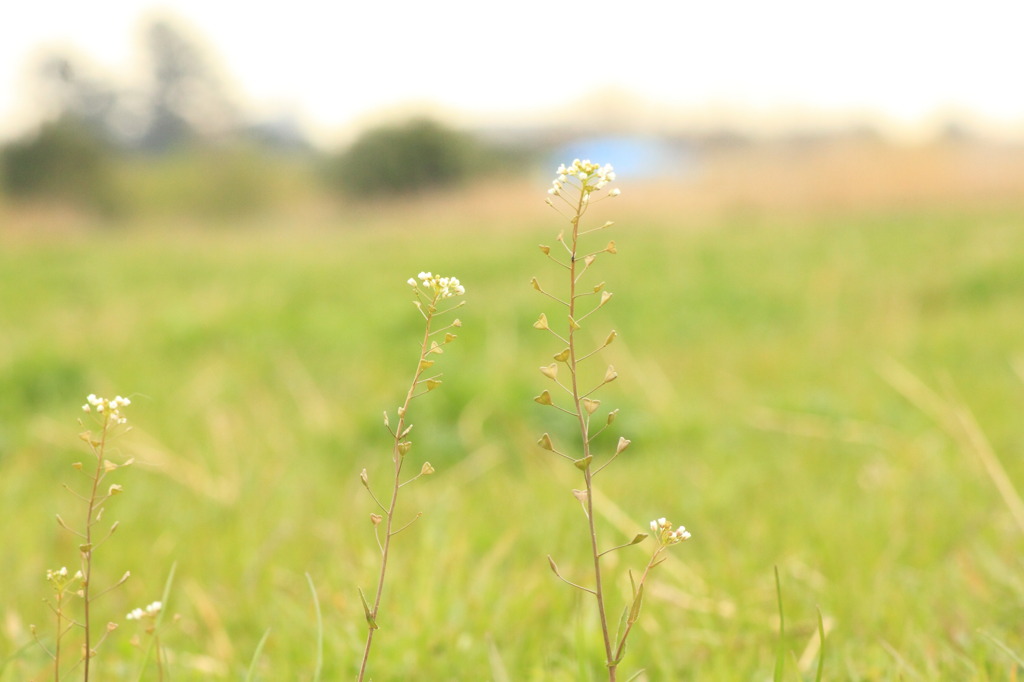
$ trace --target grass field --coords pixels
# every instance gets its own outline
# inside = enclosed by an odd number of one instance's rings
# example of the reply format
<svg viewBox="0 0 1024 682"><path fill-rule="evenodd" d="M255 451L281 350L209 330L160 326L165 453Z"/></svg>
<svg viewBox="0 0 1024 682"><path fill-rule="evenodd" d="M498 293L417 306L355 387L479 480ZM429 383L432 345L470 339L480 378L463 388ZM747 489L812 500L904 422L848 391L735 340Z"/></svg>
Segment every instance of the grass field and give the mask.
<svg viewBox="0 0 1024 682"><path fill-rule="evenodd" d="M585 581L588 549L583 515L569 493L578 473L533 445L540 433L568 428L531 400L545 385L538 369L557 350L530 325L547 306L528 281L549 271L536 245L550 242L562 225L543 205L543 189L498 200L435 201L357 212L340 224L251 226L209 231L183 226L0 233L0 680L48 679L45 655L31 643L29 624L50 636L45 569L77 564L75 544L52 520L76 508L60 484L79 480L69 464L86 456L77 438L79 407L88 393L131 395L133 432L116 442L138 465L115 474L126 490L109 509L121 527L95 560L103 583L131 570L132 580L97 603L103 619L122 623L97 658L99 680L137 679L140 654L127 643L134 630L122 614L158 598L172 564L177 571L168 608L182 617L162 631L174 680L243 679L262 634L270 633L256 669L258 680L312 680L317 625L305 573L313 577L324 612L325 680L354 679L365 628L357 587L373 588L376 549L358 471L382 481L391 462L380 412L397 406L414 367L419 323L404 280L423 269L457 275L468 288L459 341L443 355L444 386L413 408L418 458L431 460L438 474L408 489L404 508L426 513L397 543L372 663L374 680L582 681L603 679L593 605L556 580L544 557L555 555L563 572ZM1024 655L1024 539L1011 503L1024 469L1024 208L1000 206L764 213L749 209L692 215L667 210L624 189L623 203L600 206L615 223L619 253L600 272L616 296L594 321L595 340L614 326L621 338L602 354L621 374L603 398L622 412L615 426L634 443L602 481L599 527L606 545L622 543L663 515L694 533L656 574L623 669L649 680L765 680L773 675L778 621L773 566L781 576L790 651L786 679L811 679L817 658L817 606L826 624L825 680L1017 680L1020 666L989 637ZM629 589L624 570L647 560L641 549L614 554L612 599L622 607ZM1002 464L994 470L985 442Z"/></svg>

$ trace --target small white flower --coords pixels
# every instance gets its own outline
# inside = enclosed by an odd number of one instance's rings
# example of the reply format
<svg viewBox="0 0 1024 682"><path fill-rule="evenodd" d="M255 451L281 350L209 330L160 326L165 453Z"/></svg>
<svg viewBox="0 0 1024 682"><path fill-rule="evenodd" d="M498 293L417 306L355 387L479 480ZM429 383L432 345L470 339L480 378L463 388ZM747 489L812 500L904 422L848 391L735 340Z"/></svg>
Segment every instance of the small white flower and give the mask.
<svg viewBox="0 0 1024 682"><path fill-rule="evenodd" d="M611 164L599 165L587 159L581 160L575 159L570 166L560 165L556 171L557 175L548 191L550 195L560 196L569 177L574 177L577 181L571 184L582 194L581 198L584 203L588 202L590 194L604 189L615 180L616 176ZM615 189L609 191L609 196L619 196L619 190Z"/></svg>
<svg viewBox="0 0 1024 682"><path fill-rule="evenodd" d="M673 530L672 524L664 518L660 518L651 522L650 527L657 540L662 547L665 547L679 543L692 537L683 525Z"/></svg>
<svg viewBox="0 0 1024 682"><path fill-rule="evenodd" d="M66 567L62 567L56 570L48 569L46 574L47 580L52 580L56 578L67 577L68 571Z"/></svg>
<svg viewBox="0 0 1024 682"><path fill-rule="evenodd" d="M82 406L83 411L92 412L94 408L97 413L107 416L108 421L114 424L124 424L128 421L120 412L121 409L130 405L132 400L119 395L112 399L107 399L99 397L94 394L88 394L86 404Z"/></svg>
<svg viewBox="0 0 1024 682"><path fill-rule="evenodd" d="M422 281L423 286L431 291L440 298L447 298L465 293L465 289L461 284L458 278L454 277L443 277L439 275L436 276L429 272L422 272L418 275Z"/></svg>
<svg viewBox="0 0 1024 682"><path fill-rule="evenodd" d="M125 616L127 620L141 620L146 617L153 618L162 610L162 602L156 601L151 603L144 608L135 608Z"/></svg>

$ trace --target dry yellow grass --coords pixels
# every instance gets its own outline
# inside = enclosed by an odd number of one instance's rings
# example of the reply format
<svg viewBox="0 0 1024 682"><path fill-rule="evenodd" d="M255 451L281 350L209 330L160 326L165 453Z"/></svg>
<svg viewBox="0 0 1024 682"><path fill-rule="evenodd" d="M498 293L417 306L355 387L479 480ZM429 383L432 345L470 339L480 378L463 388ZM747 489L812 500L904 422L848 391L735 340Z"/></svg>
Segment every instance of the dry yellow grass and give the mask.
<svg viewBox="0 0 1024 682"><path fill-rule="evenodd" d="M692 184L686 188L686 200L679 208L718 210L734 207L768 210L819 209L852 210L952 205L985 202L1019 201L1024 195L1024 155L1011 148L971 144L938 144L926 146L892 146L868 142L836 142L805 147L791 146L768 146L711 155Z"/></svg>

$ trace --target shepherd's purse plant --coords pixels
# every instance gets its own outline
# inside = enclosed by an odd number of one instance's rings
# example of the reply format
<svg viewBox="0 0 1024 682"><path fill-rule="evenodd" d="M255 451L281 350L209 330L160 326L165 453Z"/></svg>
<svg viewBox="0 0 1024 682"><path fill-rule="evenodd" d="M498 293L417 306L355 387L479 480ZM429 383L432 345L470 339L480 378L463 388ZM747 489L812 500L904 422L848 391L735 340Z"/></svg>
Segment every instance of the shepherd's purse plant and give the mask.
<svg viewBox="0 0 1024 682"><path fill-rule="evenodd" d="M398 521L397 513L400 488L424 476L434 473L434 467L427 461L423 462L417 474L403 481L402 475L407 456L412 448L412 442L408 437L413 428L408 412L412 402L439 387L442 383L441 374L433 371L437 356L444 352L444 347L456 339L455 329L461 327L461 321L457 318L435 330L436 322L463 305L464 301L452 304L451 298L464 295L465 289L456 277L444 277L428 272L420 272L417 277L407 280L414 294L413 303L424 320L424 330L421 338L416 366L403 402L396 410L397 423L393 426L389 413L384 411L384 425L392 437L391 458L393 466L389 496L382 502L371 486L366 469L361 470L360 479L381 513L373 512L370 516L380 554L380 568L372 607L360 588L359 593L362 601L367 628L366 641L357 679L360 682L365 679L374 636L379 627L378 621L385 585L388 563L394 537L409 527L421 516L419 512L407 520Z"/></svg>
<svg viewBox="0 0 1024 682"><path fill-rule="evenodd" d="M538 446L572 463L582 476L582 488L571 490L584 512L590 549L592 575L586 585L565 578L553 558L548 557L551 569L563 582L595 598L603 641L604 662L610 682L615 682L625 654L627 640L639 616L644 597L645 584L652 570L663 561L667 548L690 538L690 533L661 517L649 523L655 545L645 568L637 578L630 572L631 595L613 632L606 577L602 574L602 559L610 553L643 542L649 534L641 532L627 542L602 550L595 521L594 481L631 443L621 435L610 452L600 453L594 442L615 420L618 410L602 413L598 391L619 377L613 365L595 367L600 353L616 339L617 331L609 331L602 342L591 342L592 336L581 334L593 314L606 305L613 296L593 274L593 266L601 256L617 254L615 241L594 245L595 234L613 226L611 222L585 228L583 218L596 202L619 196L619 188L609 188L616 178L612 166L576 160L568 166L560 166L546 202L566 219L570 226L556 237L559 247L540 245L541 252L558 267L562 283L543 286L535 276L531 281L532 287L548 298L559 312L550 318L542 312L533 326L554 338L560 346L550 362L539 370L555 387L541 392L534 401L564 414L573 422L573 444L561 445L547 432L538 439Z"/></svg>

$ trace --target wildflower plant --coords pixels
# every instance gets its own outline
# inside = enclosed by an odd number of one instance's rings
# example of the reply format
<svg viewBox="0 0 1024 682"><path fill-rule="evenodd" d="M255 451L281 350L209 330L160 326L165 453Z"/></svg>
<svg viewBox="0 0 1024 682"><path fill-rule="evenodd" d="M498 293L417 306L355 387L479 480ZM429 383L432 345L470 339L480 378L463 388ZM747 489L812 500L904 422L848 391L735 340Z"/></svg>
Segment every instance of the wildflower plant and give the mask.
<svg viewBox="0 0 1024 682"><path fill-rule="evenodd" d="M362 681L365 677L374 635L379 628L378 619L393 538L414 523L423 513L417 513L411 519L399 522L396 515L400 490L406 485L435 471L430 462L424 461L417 474L403 481L402 472L413 443L408 437L413 428L408 411L412 402L439 387L442 382L440 373L433 373L436 357L444 352L444 347L458 338L452 330L461 327L461 321L457 317L446 325L435 329L436 322L463 305L464 301L453 303L450 299L464 295L465 289L456 277L444 277L428 272L420 272L417 277L407 281L413 292L414 303L425 323L413 377L403 403L396 410L397 423L393 426L388 412L384 411L384 425L392 437L391 455L393 470L389 498L386 504L373 492L366 469L360 473L360 479L379 510L370 515L381 559L376 592L371 606L360 588L359 593L362 601L367 627L366 642L357 680Z"/></svg>
<svg viewBox="0 0 1024 682"><path fill-rule="evenodd" d="M569 230L560 232L556 238L564 255L546 245L540 245L541 252L559 267L565 279L558 289L544 288L535 276L531 281L533 288L551 300L562 312L555 323L543 312L532 326L553 336L561 346L550 364L540 367L540 372L555 385L555 389L542 391L535 401L569 416L580 439L571 448L557 445L549 433L544 433L537 442L540 447L571 462L582 474L584 488L571 491L581 504L587 520L591 552L593 578L590 586L578 584L563 577L555 561L548 556L551 569L562 581L593 596L596 600L603 639L605 662L610 682L615 682L619 666L624 656L627 639L639 615L644 596L644 585L652 569L664 560L663 553L667 548L688 539L691 535L681 526L675 529L663 518L650 523L655 545L650 560L637 581L630 572L632 596L622 613L616 634L611 630L607 590L602 572L602 558L615 551L643 542L649 535L642 532L626 543L602 551L594 518L594 479L630 445L630 440L620 436L611 452L601 455L595 449L595 441L615 420L619 410L611 410L600 418L601 402L597 392L619 376L614 367L590 369L598 354L616 340L617 332L612 329L595 348L579 337L585 323L612 298L603 281L593 283L592 268L600 256L617 254L615 241L593 246L593 235L612 226L612 221L590 228L583 227L583 218L594 203L620 195L619 189L610 187L616 176L611 165L602 165L576 159L570 166L561 165L548 194L547 204L557 210L570 224Z"/></svg>
<svg viewBox="0 0 1024 682"><path fill-rule="evenodd" d="M92 417L96 430L83 431L79 436L87 444L94 459L88 463L75 462L73 468L86 474L87 480L84 491L65 484L66 488L83 506L83 519L77 524L68 523L59 513L56 517L58 525L79 539L80 568L72 576L66 567L47 573L47 579L54 591L54 602L48 602L56 621L55 637L52 650L40 643L54 662L54 680L60 681L62 672L62 641L74 628L82 632L81 657L74 666L82 665L82 679L86 682L90 679L90 663L98 648L118 624L109 621L98 638L94 625L93 603L108 592L122 585L131 575L126 571L118 581L98 591L93 588L94 553L117 531L118 523L114 523L104 531L98 528L110 499L123 492L122 485L115 483L106 484L107 477L119 468L132 465L133 459L118 464L107 456L111 440L129 430L123 410L132 402L120 396L107 400L90 393L81 409ZM80 609L69 608L69 601L73 598L80 600Z"/></svg>
<svg viewBox="0 0 1024 682"><path fill-rule="evenodd" d="M131 645L144 651L143 661L139 673L139 681L143 676L150 652L155 651L157 681L163 681L166 677L166 654L161 646L160 631L165 612L165 605L162 599L151 603L144 607L138 607L129 612L125 617L126 620L135 622L139 630L130 640ZM147 646L142 646L144 641L148 642Z"/></svg>

